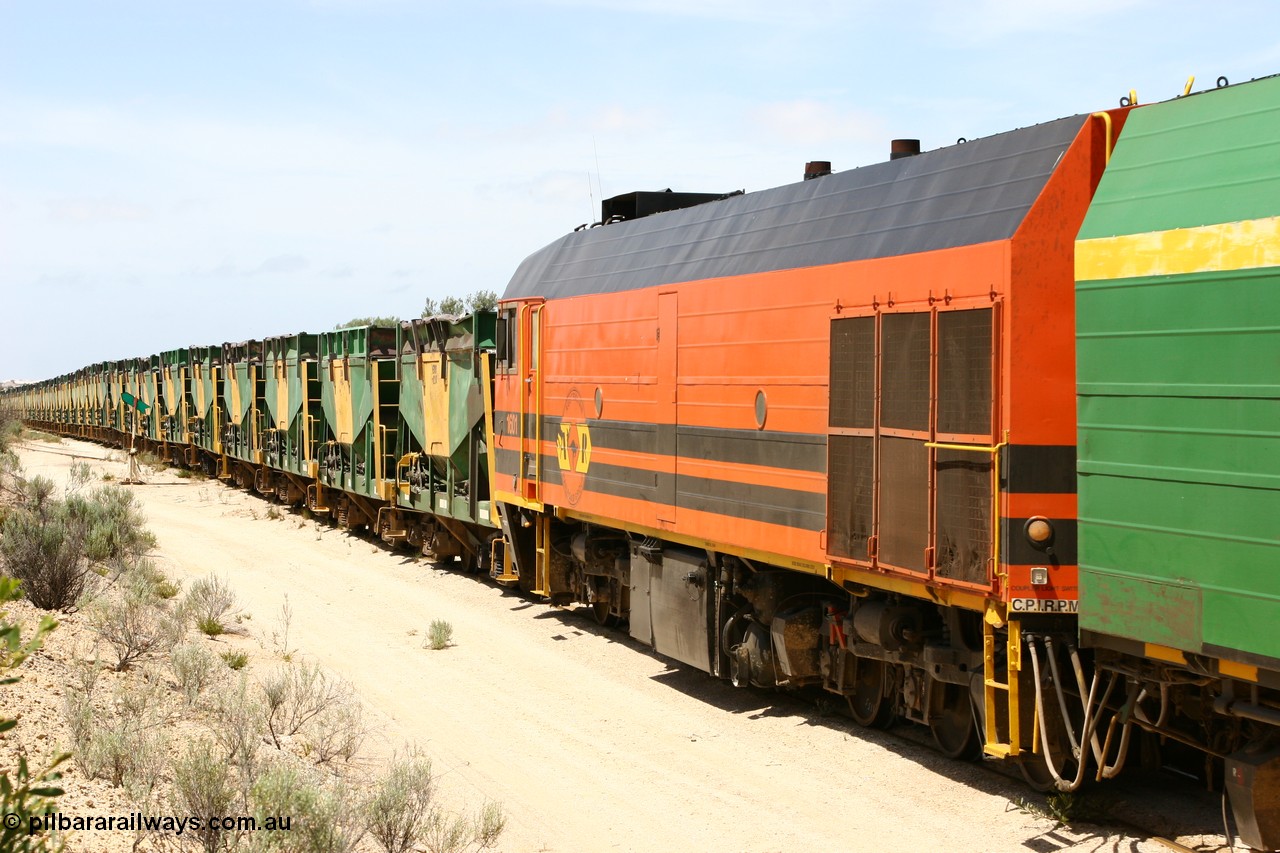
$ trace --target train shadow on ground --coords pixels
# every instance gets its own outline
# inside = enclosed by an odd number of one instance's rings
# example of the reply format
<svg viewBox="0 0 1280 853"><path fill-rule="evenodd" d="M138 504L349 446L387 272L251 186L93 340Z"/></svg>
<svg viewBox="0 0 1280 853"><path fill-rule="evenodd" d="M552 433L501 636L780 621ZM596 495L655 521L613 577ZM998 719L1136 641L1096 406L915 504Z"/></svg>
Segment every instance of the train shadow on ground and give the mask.
<svg viewBox="0 0 1280 853"><path fill-rule="evenodd" d="M373 537L320 521L320 526L372 544L397 557L402 566L417 566L447 574L467 574L500 590L511 611L533 611L532 618L560 623L566 631L623 645L662 664L666 669L649 678L721 711L753 719L795 718L797 726L824 727L879 747L947 779L1006 801L1008 811L1025 811L1056 822L1056 826L1024 841L1022 847L1031 853L1053 853L1065 849L1117 853L1139 850L1136 842L1114 839L1119 832L1177 839L1187 849L1207 853L1232 849L1224 844L1218 794L1207 792L1193 781L1158 771L1144 770L1127 771L1120 779L1096 786L1088 785L1075 795L1039 794L1026 785L1016 768L991 761L960 762L938 754L926 727L901 722L886 730L863 728L846 716L840 698L815 688L795 692L735 687L696 668L667 659L629 635L626 628L600 625L586 607L552 607L517 590L498 586L482 574L460 571L461 564L438 563L424 556L382 543ZM289 514L307 517L292 507Z"/></svg>
<svg viewBox="0 0 1280 853"><path fill-rule="evenodd" d="M863 728L847 716L841 698L815 688L794 692L736 687L696 668L666 659L626 633L626 627L610 628L597 624L587 608L545 608L533 618L561 623L564 629L618 643L663 664L665 669L649 678L723 712L752 719L793 718L796 726L822 727L882 748L939 776L1006 801L1008 810L1029 812L1056 822L1057 826L1022 842L1030 853L1053 853L1060 850L1137 851L1137 843L1113 838L1120 832L1182 839L1182 844L1200 853L1224 850L1218 795L1207 792L1194 781L1163 772L1135 769L1117 780L1085 787L1074 795L1038 793L1027 786L1017 768L992 761L958 761L938 753L926 727L901 721L887 730ZM536 608L539 603L526 600L512 609Z"/></svg>

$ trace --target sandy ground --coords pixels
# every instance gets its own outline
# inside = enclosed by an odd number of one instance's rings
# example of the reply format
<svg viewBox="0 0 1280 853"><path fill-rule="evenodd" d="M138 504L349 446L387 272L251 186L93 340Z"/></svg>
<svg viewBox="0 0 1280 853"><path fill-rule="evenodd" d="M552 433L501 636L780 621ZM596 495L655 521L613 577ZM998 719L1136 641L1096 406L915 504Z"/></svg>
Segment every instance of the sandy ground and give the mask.
<svg viewBox="0 0 1280 853"><path fill-rule="evenodd" d="M259 497L207 480L182 480L165 471L134 488L158 541L158 563L170 576L186 581L216 572L230 580L248 617L249 636L225 640L269 657L280 640L282 604L292 609L287 645L351 680L366 703L376 731L367 748L375 757L411 743L423 747L435 763L443 795L453 804L475 806L487 798L502 802L510 819L499 848L508 851L1031 851L1162 851L1149 833L1160 832L1200 851L1220 849L1217 801L1170 783L1170 791L1107 789L1108 809L1147 831L1083 824L1063 827L1018 805L1046 802L1016 782L981 765L950 762L903 734L870 732L790 696L735 688L652 654L623 634L599 630L585 610L558 610L279 509ZM121 457L93 444L27 444L19 450L27 473L63 478L73 459L86 460L118 480L126 472ZM455 644L442 652L423 648L427 627L436 618L452 623Z"/></svg>

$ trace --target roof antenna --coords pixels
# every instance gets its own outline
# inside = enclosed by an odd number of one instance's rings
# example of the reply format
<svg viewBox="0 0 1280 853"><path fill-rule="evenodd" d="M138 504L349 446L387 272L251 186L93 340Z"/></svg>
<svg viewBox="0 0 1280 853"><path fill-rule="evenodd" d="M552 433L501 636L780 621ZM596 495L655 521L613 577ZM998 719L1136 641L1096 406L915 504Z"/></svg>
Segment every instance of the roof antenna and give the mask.
<svg viewBox="0 0 1280 853"><path fill-rule="evenodd" d="M594 219L595 215L594 191L593 190L590 172L588 172L589 207L589 212L588 223Z"/></svg>
<svg viewBox="0 0 1280 853"><path fill-rule="evenodd" d="M597 190L600 192L603 203L603 191L601 179L597 141L596 143L596 138L593 134L593 150L595 158L597 172L596 179Z"/></svg>

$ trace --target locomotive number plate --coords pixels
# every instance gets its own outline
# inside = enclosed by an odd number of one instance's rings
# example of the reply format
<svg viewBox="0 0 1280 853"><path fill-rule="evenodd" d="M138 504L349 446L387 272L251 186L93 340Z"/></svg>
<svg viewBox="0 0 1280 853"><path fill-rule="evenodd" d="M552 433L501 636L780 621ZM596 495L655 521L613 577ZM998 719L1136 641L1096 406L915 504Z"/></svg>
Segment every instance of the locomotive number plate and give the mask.
<svg viewBox="0 0 1280 853"><path fill-rule="evenodd" d="M1069 613L1073 614L1078 612L1078 601L1073 599L1069 600L1063 599L1013 598L1010 602L1010 611L1022 613Z"/></svg>

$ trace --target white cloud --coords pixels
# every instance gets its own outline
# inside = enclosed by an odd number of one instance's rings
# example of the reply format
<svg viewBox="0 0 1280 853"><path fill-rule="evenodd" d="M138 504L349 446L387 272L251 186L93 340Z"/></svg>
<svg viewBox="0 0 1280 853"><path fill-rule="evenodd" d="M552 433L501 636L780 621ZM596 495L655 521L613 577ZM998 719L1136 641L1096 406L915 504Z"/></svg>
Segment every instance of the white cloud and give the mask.
<svg viewBox="0 0 1280 853"><path fill-rule="evenodd" d="M373 171L412 159L412 149L373 132L349 133L325 125L249 122L224 116L206 116L93 105L68 105L10 101L3 105L0 144L104 153L141 159L156 168L170 164L253 173L276 171L294 173L346 171L354 161Z"/></svg>
<svg viewBox="0 0 1280 853"><path fill-rule="evenodd" d="M751 111L748 118L760 132L786 142L799 144L862 143L888 139L887 123L878 116L817 101L804 99L766 104Z"/></svg>
<svg viewBox="0 0 1280 853"><path fill-rule="evenodd" d="M241 278L268 275L286 275L304 271L311 267L310 261L303 256L289 254L269 257L255 265L247 268L242 267L230 259L224 259L216 266L211 269L208 274L220 278Z"/></svg>
<svg viewBox="0 0 1280 853"><path fill-rule="evenodd" d="M977 42L992 42L1017 34L1047 34L1075 32L1086 26L1094 27L1105 26L1102 22L1109 18L1118 19L1130 14L1134 10L1149 6L1153 15L1173 14L1152 0L984 0L958 5L950 0L935 0L932 4L937 29Z"/></svg>
<svg viewBox="0 0 1280 853"><path fill-rule="evenodd" d="M84 273L77 271L70 272L41 274L37 280L38 288L65 289L77 289L87 281Z"/></svg>
<svg viewBox="0 0 1280 853"><path fill-rule="evenodd" d="M601 110L589 118L586 123L592 130L602 132L622 132L653 129L663 123L663 116L659 110L651 108L629 109L620 105L612 105Z"/></svg>
<svg viewBox="0 0 1280 853"><path fill-rule="evenodd" d="M779 3L774 0L547 0L548 4L591 9L609 12L620 12L669 17L694 18L752 23L791 23L808 20L817 23L834 18L842 18L855 13L862 3L844 2L837 0L793 0L787 3Z"/></svg>
<svg viewBox="0 0 1280 853"><path fill-rule="evenodd" d="M152 211L144 205L109 199L62 199L49 202L50 217L56 221L89 224L108 222L144 222L152 219Z"/></svg>
<svg viewBox="0 0 1280 853"><path fill-rule="evenodd" d="M299 272L308 268L310 264L306 258L296 255L280 255L266 259L256 267L245 274L251 276L277 274L285 274Z"/></svg>

